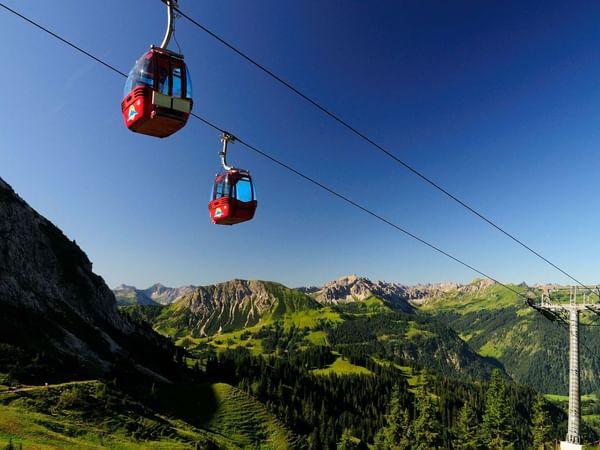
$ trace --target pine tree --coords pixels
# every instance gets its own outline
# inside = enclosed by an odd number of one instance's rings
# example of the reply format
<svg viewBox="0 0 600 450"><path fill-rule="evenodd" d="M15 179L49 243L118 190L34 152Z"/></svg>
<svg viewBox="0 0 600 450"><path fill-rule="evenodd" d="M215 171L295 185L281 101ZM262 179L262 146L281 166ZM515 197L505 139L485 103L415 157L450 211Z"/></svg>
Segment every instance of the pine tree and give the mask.
<svg viewBox="0 0 600 450"><path fill-rule="evenodd" d="M487 448L491 450L512 449L513 447L511 443L512 431L509 421L510 417L510 410L506 398L506 387L498 369L492 372L490 384L486 394L486 402L481 431L481 436Z"/></svg>
<svg viewBox="0 0 600 450"><path fill-rule="evenodd" d="M549 419L548 415L544 408L545 404L544 396L538 395L535 399L533 405L532 431L533 435L533 441L532 450L545 450L548 441L550 428Z"/></svg>
<svg viewBox="0 0 600 450"><path fill-rule="evenodd" d="M456 434L456 438L454 441L454 448L458 450L472 450L481 448L481 440L478 431L478 419L473 405L468 401L466 401L461 409L459 413Z"/></svg>
<svg viewBox="0 0 600 450"><path fill-rule="evenodd" d="M375 448L383 450L404 450L410 448L410 429L408 411L402 409L400 402L400 390L398 385L393 386L388 415L386 415L386 420L387 424L375 435Z"/></svg>
<svg viewBox="0 0 600 450"><path fill-rule="evenodd" d="M309 436L307 440L308 447L312 450L312 449L319 450L322 448L321 441L319 435L318 428L315 427Z"/></svg>
<svg viewBox="0 0 600 450"><path fill-rule="evenodd" d="M337 450L350 450L359 449L353 438L352 433L350 429L345 429L342 434L341 438L337 445Z"/></svg>
<svg viewBox="0 0 600 450"><path fill-rule="evenodd" d="M415 394L416 410L416 416L413 425L413 432L415 445L412 447L416 450L425 450L438 448L442 445L441 438L441 427L436 412L436 404L427 390L424 386L419 386Z"/></svg>

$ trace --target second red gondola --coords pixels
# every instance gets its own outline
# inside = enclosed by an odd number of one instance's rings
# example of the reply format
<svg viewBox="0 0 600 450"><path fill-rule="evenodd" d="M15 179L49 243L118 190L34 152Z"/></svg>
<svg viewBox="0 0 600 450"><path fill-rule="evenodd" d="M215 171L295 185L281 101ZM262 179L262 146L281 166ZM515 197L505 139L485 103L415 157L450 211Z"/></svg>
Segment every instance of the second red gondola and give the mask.
<svg viewBox="0 0 600 450"><path fill-rule="evenodd" d="M208 206L211 219L214 224L225 225L231 225L240 223L253 219L257 205L254 186L249 172L242 169L233 169L221 172L216 176L211 199Z"/></svg>
<svg viewBox="0 0 600 450"><path fill-rule="evenodd" d="M219 154L223 170L216 175L212 193L208 206L210 217L213 224L226 225L232 225L244 222L253 219L257 205L256 196L254 185L249 171L229 166L226 161L227 147L229 142L234 142L235 138L231 135L227 133L223 133L222 137L223 147Z"/></svg>

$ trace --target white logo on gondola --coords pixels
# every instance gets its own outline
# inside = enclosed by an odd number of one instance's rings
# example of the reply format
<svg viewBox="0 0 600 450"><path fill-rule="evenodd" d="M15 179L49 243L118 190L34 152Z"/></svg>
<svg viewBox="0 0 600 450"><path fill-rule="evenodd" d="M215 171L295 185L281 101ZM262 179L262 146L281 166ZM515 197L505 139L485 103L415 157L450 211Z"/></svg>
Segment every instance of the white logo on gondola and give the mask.
<svg viewBox="0 0 600 450"><path fill-rule="evenodd" d="M131 105L128 114L128 121L132 121L138 113L136 110L134 105Z"/></svg>
<svg viewBox="0 0 600 450"><path fill-rule="evenodd" d="M222 208L217 208L215 211L215 217L221 217L223 214L222 210L220 209Z"/></svg>

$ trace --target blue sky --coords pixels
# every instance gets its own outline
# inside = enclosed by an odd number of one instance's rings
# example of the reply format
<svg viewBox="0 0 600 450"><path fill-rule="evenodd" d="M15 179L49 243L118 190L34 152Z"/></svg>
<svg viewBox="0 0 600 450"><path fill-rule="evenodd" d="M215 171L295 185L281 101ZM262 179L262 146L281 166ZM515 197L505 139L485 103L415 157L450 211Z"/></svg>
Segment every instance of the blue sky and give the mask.
<svg viewBox="0 0 600 450"><path fill-rule="evenodd" d="M600 3L580 2L378 1L180 1L180 8L339 115L586 283L600 282L598 224L600 117ZM124 79L0 8L0 28L6 43L0 50L3 61L0 148L0 175L32 206L55 223L88 254L96 270L111 286L126 283L144 287L159 281L167 285L206 284L238 277L276 280L291 286L322 283L348 273L406 283L472 280L473 273L302 180L239 145L231 146L230 163L252 170L260 203L254 221L232 227L213 226L208 219L207 201L218 164L219 135L193 118L181 132L164 140L134 134L124 128L119 109ZM195 112L504 282L565 282L569 280L373 149L182 18L175 32L193 77ZM59 4L30 0L2 1L126 72L151 43L159 44L165 28L165 10L160 0L86 2L63 0Z"/></svg>

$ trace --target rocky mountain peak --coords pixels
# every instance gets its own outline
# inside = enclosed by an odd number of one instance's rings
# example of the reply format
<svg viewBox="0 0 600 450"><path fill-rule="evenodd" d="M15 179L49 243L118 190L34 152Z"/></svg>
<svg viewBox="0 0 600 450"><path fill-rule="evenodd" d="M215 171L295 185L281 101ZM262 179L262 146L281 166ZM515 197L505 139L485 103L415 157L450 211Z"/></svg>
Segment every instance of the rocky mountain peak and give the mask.
<svg viewBox="0 0 600 450"><path fill-rule="evenodd" d="M376 285L369 279L355 275L347 275L333 281L326 283L318 294L318 298L323 301L347 301L362 300L374 294L372 290L376 290Z"/></svg>
<svg viewBox="0 0 600 450"><path fill-rule="evenodd" d="M343 276L338 279L331 282L329 283L348 284L353 284L359 282L371 282L367 278L358 276L359 275L354 274L350 274L350 275Z"/></svg>
<svg viewBox="0 0 600 450"><path fill-rule="evenodd" d="M406 287L400 284L390 283L379 281L374 282L367 278L352 274L327 283L321 289L311 292L315 299L322 303L331 303L361 301L373 296L389 302L403 310L410 311L412 308L407 301Z"/></svg>
<svg viewBox="0 0 600 450"><path fill-rule="evenodd" d="M496 284L493 280L485 279L476 279L467 284L452 282L421 284L409 286L398 283L391 283L383 281L374 281L354 274L350 274L329 282L321 287L311 287L297 288L303 292L309 294L321 303L329 303L361 301L372 296L378 297L404 309L411 310L410 304L420 304L436 298L452 291L463 293L482 293Z"/></svg>

